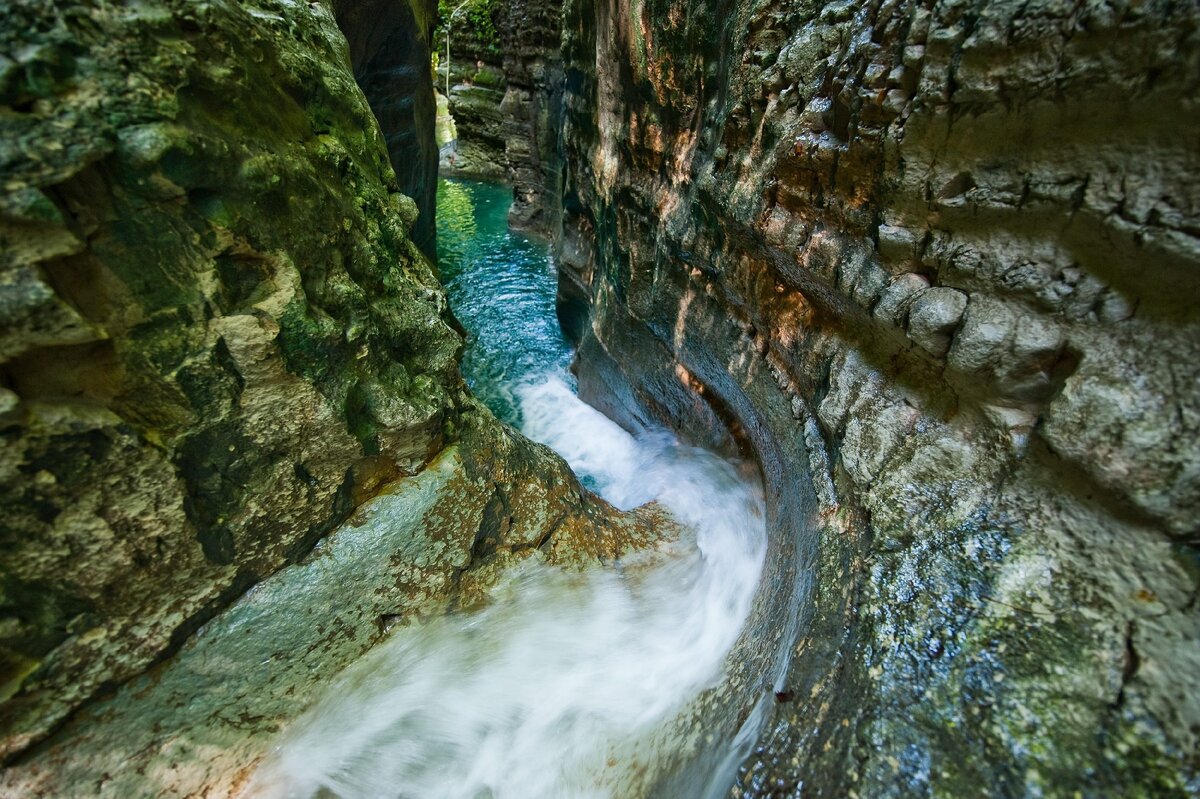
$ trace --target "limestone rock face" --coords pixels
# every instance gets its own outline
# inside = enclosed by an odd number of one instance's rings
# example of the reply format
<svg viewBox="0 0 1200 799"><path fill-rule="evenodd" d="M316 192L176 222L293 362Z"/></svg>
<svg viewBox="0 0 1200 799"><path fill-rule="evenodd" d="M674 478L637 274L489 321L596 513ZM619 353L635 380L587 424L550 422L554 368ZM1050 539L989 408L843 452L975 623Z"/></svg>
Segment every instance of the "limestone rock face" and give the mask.
<svg viewBox="0 0 1200 799"><path fill-rule="evenodd" d="M201 623L256 581L303 555L385 477L415 471L443 446L445 425L456 411L458 336L447 323L445 302L433 272L409 237L418 209L399 191L374 119L349 71L346 45L327 6L278 2L180 2L138 4L18 2L0 9L0 51L5 54L0 141L0 172L3 176L3 348L2 556L3 751L11 754L47 732L99 689L120 683L178 646Z"/></svg>
<svg viewBox="0 0 1200 799"><path fill-rule="evenodd" d="M506 179L507 164L504 123L501 108L506 89L506 78L496 28L485 7L469 2L452 21L450 26L449 85L447 89L447 20L444 12L433 35L433 47L437 54L437 90L448 98L448 107L458 135L453 161L443 152L440 168L443 175L495 181Z"/></svg>
<svg viewBox="0 0 1200 799"><path fill-rule="evenodd" d="M857 3L568 0L564 14L566 187L559 255L563 323L581 338L580 391L632 427L654 416L718 445L752 450L764 465L773 531L768 571L746 638L783 641L781 653L754 661L765 676L786 668L781 695L733 792L747 796L804 796L1185 795L1195 790L1200 710L1200 616L1195 611L1200 503L1200 195L1198 7L1184 3Z"/></svg>
<svg viewBox="0 0 1200 799"><path fill-rule="evenodd" d="M443 174L505 180L513 185L514 201L509 217L511 227L547 236L556 234L559 224L561 169L559 138L563 113L564 75L560 50L562 4L554 0L516 0L495 5L491 20L494 42L481 38L480 33L460 17L452 31L450 108L459 131L459 151L454 167L443 164ZM434 42L444 58L444 28Z"/></svg>
<svg viewBox="0 0 1200 799"><path fill-rule="evenodd" d="M475 596L515 560L585 561L613 557L668 524L653 510L624 516L586 494L558 456L503 427L468 396L457 368L461 341L430 263L413 241L419 207L400 191L380 127L352 72L351 53L330 5L282 0L155 0L143 3L25 0L0 6L0 436L0 754L7 762L0 793L20 796L175 795L213 790L244 773L280 724L301 711L314 690L401 620L430 602ZM418 35L407 23L376 29L385 42L362 42L353 9L341 21L351 32L359 64L396 55L390 37ZM390 493L377 537L365 542L353 525L328 535L386 485ZM426 60L423 91L432 96Z"/></svg>
<svg viewBox="0 0 1200 799"><path fill-rule="evenodd" d="M450 109L459 135L454 164L448 167L443 160L442 174L488 180L501 181L507 177L508 158L506 154L504 116L502 105L505 94L503 76L497 69L483 63L479 68L472 66L462 82L452 86L450 98Z"/></svg>

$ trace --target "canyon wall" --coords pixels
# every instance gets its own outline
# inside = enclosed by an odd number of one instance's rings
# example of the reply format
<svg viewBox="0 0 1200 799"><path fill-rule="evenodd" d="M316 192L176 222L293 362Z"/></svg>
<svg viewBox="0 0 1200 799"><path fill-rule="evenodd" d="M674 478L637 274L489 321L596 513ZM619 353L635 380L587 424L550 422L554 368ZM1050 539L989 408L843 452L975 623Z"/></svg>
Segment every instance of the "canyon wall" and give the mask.
<svg viewBox="0 0 1200 799"><path fill-rule="evenodd" d="M407 53L428 51L406 19L428 20L430 8L397 4L394 27L367 27L380 41L343 38L330 5L282 0L156 0L132 5L104 0L27 1L0 6L0 171L6 191L0 209L0 596L0 794L30 796L219 795L244 778L280 726L303 710L317 689L393 627L432 602L468 601L507 564L530 556L563 563L609 558L662 522L653 509L625 516L588 497L558 456L503 427L467 393L456 364L463 343L430 263L415 243L423 212L400 188L387 154L428 151L433 125L415 105L432 96L426 67L422 91L375 107L396 109L387 142L351 69L353 54L369 88L391 74L405 87ZM428 161L405 177L433 198ZM382 490L387 495L352 519L350 514Z"/></svg>
<svg viewBox="0 0 1200 799"><path fill-rule="evenodd" d="M503 180L513 185L514 199L509 219L512 228L549 236L558 231L561 177L559 134L562 116L563 74L560 52L562 3L539 0L517 0L493 5L489 29L483 33L468 19L458 16L452 29L450 106L459 134L460 151L453 168L443 164L443 174ZM444 27L435 42L444 60Z"/></svg>
<svg viewBox="0 0 1200 799"><path fill-rule="evenodd" d="M433 39L438 71L435 89L448 98L448 107L458 134L453 161L444 153L440 170L446 175L497 181L505 180L508 170L504 118L501 109L507 87L499 41L488 4L473 2L458 11L450 27L449 86L447 90L446 18L457 8L458 3L443 4Z"/></svg>
<svg viewBox="0 0 1200 799"><path fill-rule="evenodd" d="M431 40L437 10L435 0L333 0L337 22L348 42L354 75L379 123L401 192L416 202L418 215L411 232L412 240L429 258L436 258L436 228L435 215L438 151L432 136L436 107L429 73Z"/></svg>
<svg viewBox="0 0 1200 799"><path fill-rule="evenodd" d="M566 190L559 253L561 317L580 342L580 393L631 428L662 419L706 443L756 455L763 467L773 532L766 576L745 639L779 646L759 678L772 706L732 790L735 796L1184 796L1196 791L1200 727L1200 614L1196 614L1200 488L1200 173L1200 13L1194 3L895 1L822 3L799 0L567 0L564 20Z"/></svg>
<svg viewBox="0 0 1200 799"><path fill-rule="evenodd" d="M507 87L501 107L504 116L508 180L513 186L513 205L509 214L510 227L548 235L557 233L561 174L559 135L562 114L563 72L560 51L562 2L528 1L501 3L496 14L496 26L504 56L503 66Z"/></svg>

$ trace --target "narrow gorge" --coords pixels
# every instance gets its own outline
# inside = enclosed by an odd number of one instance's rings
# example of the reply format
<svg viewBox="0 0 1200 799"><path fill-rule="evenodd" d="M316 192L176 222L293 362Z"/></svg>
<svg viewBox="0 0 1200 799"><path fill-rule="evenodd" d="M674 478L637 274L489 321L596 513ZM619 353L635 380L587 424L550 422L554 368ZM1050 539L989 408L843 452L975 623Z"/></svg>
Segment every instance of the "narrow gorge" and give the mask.
<svg viewBox="0 0 1200 799"><path fill-rule="evenodd" d="M0 492L0 795L18 797L612 797L1193 797L1200 787L1200 5L1172 0L726 0L18 0L0 5Z"/></svg>

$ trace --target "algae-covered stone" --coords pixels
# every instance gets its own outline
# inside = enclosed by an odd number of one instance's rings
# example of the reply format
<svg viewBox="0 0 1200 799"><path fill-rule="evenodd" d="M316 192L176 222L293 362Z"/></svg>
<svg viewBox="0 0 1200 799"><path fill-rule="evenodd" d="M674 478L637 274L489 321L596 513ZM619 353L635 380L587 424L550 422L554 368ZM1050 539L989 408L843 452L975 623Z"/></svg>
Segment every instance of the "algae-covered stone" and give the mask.
<svg viewBox="0 0 1200 799"><path fill-rule="evenodd" d="M7 192L0 216L0 347L8 405L3 416L3 495L0 645L5 665L0 750L10 755L46 733L103 686L119 684L179 645L188 634L246 588L304 553L351 510L354 466L369 453L413 471L442 446L441 418L453 414L459 385L455 358L460 345L432 270L408 238L417 214L400 194L373 115L351 74L345 42L327 5L266 0L259 2L46 3L21 1L0 7L0 52L7 54L0 131L0 174ZM369 427L356 427L351 393L362 382L387 399L371 407Z"/></svg>

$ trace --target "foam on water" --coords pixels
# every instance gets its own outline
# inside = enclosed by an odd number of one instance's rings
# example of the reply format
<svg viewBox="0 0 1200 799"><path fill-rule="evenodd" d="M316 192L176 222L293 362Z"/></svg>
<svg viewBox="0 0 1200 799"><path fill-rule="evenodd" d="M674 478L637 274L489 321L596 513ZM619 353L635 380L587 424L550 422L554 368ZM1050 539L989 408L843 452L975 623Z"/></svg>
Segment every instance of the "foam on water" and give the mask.
<svg viewBox="0 0 1200 799"><path fill-rule="evenodd" d="M601 495L623 509L657 499L694 532L695 537L645 559L576 575L542 565L527 565L497 590L483 610L443 617L400 630L347 671L315 706L290 728L255 780L255 792L268 796L308 797L332 794L344 798L582 799L639 796L652 788L659 770L687 733L671 725L690 699L720 679L726 657L747 617L762 565L765 543L763 500L753 471L681 442L664 430L633 436L578 399L560 357L538 368L504 370L509 391L496 395L512 401L525 434L552 447ZM729 781L737 760L708 765L714 785Z"/></svg>

